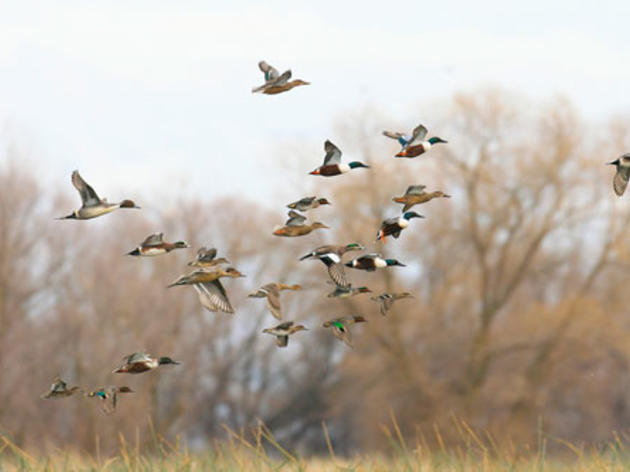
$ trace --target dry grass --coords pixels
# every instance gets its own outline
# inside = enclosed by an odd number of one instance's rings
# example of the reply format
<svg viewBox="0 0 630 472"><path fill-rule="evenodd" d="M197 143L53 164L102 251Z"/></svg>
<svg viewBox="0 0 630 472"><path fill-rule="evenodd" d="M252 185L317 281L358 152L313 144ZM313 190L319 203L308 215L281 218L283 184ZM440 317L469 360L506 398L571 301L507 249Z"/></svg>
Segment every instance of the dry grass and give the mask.
<svg viewBox="0 0 630 472"><path fill-rule="evenodd" d="M446 448L437 429L434 431L437 447L430 448L423 438L411 445L401 433L396 421L392 416L392 425L382 427L384 437L391 447L387 455L366 454L350 458L340 458L335 452L325 424L321 426L328 449L328 456L305 458L282 447L267 427L262 423L245 431L238 432L226 427L227 439L215 442L202 453L192 453L178 441L171 443L150 429L152 443L146 452L141 452L138 444L133 446L121 435L119 451L115 456L104 458L58 450L46 456L37 456L22 449L5 436L0 436L0 471L29 471L33 470L54 471L77 470L106 471L276 471L280 470L315 471L527 471L593 470L618 471L630 469L630 455L622 439L615 435L614 441L599 448L579 447L541 432L535 448L498 447L491 435L475 433L465 422L457 421L462 441L461 446L450 449ZM564 453L560 450L552 456L546 453L550 443L563 447Z"/></svg>

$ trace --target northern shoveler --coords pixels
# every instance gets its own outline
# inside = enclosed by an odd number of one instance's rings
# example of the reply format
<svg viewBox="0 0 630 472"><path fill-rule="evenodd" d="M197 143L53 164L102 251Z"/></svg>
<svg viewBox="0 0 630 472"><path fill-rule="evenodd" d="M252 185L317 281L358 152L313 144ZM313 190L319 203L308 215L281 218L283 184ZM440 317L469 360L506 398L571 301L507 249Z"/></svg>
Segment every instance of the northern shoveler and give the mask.
<svg viewBox="0 0 630 472"><path fill-rule="evenodd" d="M386 237L391 235L395 238L399 237L402 230L409 226L410 219L415 218L424 218L424 216L410 210L399 217L390 218L382 222L381 226L377 234L377 241L380 240L384 242Z"/></svg>
<svg viewBox="0 0 630 472"><path fill-rule="evenodd" d="M415 205L425 203L435 198L443 197L444 198L451 198L451 196L441 191L436 191L428 193L423 190L427 187L423 185L410 185L403 196L399 197L394 197L391 199L395 202L404 204L402 211L406 212Z"/></svg>
<svg viewBox="0 0 630 472"><path fill-rule="evenodd" d="M326 266L330 277L337 286L348 288L350 285L346 279L345 272L343 268L342 259L343 254L349 251L365 250L361 244L356 243L352 243L344 246L332 245L327 245L321 246L300 258L300 261L311 258L321 260Z"/></svg>
<svg viewBox="0 0 630 472"><path fill-rule="evenodd" d="M233 278L246 276L231 266L226 269L218 268L211 271L202 269L198 269L189 274L180 277L167 287L179 285L192 285L198 293L200 304L209 311L214 312L220 311L227 313L234 313L234 309L231 305L226 292L219 279L222 277L229 277Z"/></svg>
<svg viewBox="0 0 630 472"><path fill-rule="evenodd" d="M350 285L346 287L335 284L335 290L327 295L328 298L347 298L363 293L370 293L372 292L369 288L364 286L355 288Z"/></svg>
<svg viewBox="0 0 630 472"><path fill-rule="evenodd" d="M394 156L397 157L405 157L409 158L416 157L426 152L434 145L440 143L446 143L448 142L439 137L432 137L427 140L425 140L428 131L426 127L422 125L418 125L413 131L411 136L398 132L383 131L383 134L388 137L393 139L397 139L402 146L401 151Z"/></svg>
<svg viewBox="0 0 630 472"><path fill-rule="evenodd" d="M305 197L295 202L288 204L287 207L291 209L302 211L306 211L310 209L315 209L322 205L330 205L330 202L325 198L318 198L315 196L310 197Z"/></svg>
<svg viewBox="0 0 630 472"><path fill-rule="evenodd" d="M349 330L349 326L353 324L368 321L362 316L347 316L343 317L337 318L324 322L322 326L326 328L332 328L334 334L337 338L346 343L349 347L353 347Z"/></svg>
<svg viewBox="0 0 630 472"><path fill-rule="evenodd" d="M231 263L225 258L216 258L217 252L217 248L212 248L208 249L205 247L201 247L197 252L196 258L188 263L188 266L208 268L213 267L217 265Z"/></svg>
<svg viewBox="0 0 630 472"><path fill-rule="evenodd" d="M259 69L264 73L265 83L252 89L252 93L262 92L264 94L273 95L288 91L295 87L305 85L310 85L310 83L300 79L290 81L292 74L291 69L279 74L275 68L264 61L259 61Z"/></svg>
<svg viewBox="0 0 630 472"><path fill-rule="evenodd" d="M352 169L361 167L366 168L371 167L358 161L353 161L347 164L341 164L341 158L342 154L338 147L333 144L330 140L325 140L325 150L326 154L322 165L309 173L312 175L319 175L328 177L342 174L348 172Z"/></svg>
<svg viewBox="0 0 630 472"><path fill-rule="evenodd" d="M380 306L380 313L385 316L394 303L396 301L401 299L410 298L414 298L414 296L408 292L403 292L399 293L383 293L377 296L370 297L372 301L379 302Z"/></svg>
<svg viewBox="0 0 630 472"><path fill-rule="evenodd" d="M48 392L45 393L40 396L43 399L55 399L68 397L80 390L82 390L80 386L75 386L68 388L66 383L60 377L56 377L53 382Z"/></svg>
<svg viewBox="0 0 630 472"><path fill-rule="evenodd" d="M136 352L124 357L125 363L111 373L124 373L139 374L156 368L162 365L178 365L181 363L168 357L153 357L143 352Z"/></svg>
<svg viewBox="0 0 630 472"><path fill-rule="evenodd" d="M178 241L174 243L164 242L163 239L163 233L153 233L147 237L138 247L126 254L128 255L137 256L155 256L165 254L175 249L181 249L191 247L184 241Z"/></svg>
<svg viewBox="0 0 630 472"><path fill-rule="evenodd" d="M395 259L386 259L377 253L373 253L360 256L345 264L345 266L361 270L374 271L378 268L384 268L392 266L400 266L405 267L405 265Z"/></svg>
<svg viewBox="0 0 630 472"><path fill-rule="evenodd" d="M617 196L622 196L624 193L630 179L630 153L626 153L615 160L607 164L611 165L615 165L616 169L616 173L613 180L613 188Z"/></svg>
<svg viewBox="0 0 630 472"><path fill-rule="evenodd" d="M288 340L290 335L296 332L304 330L308 330L308 328L303 325L295 325L293 321L289 321L280 324L272 328L266 328L261 332L276 336L276 344L280 347L286 347L288 344Z"/></svg>
<svg viewBox="0 0 630 472"><path fill-rule="evenodd" d="M303 289L300 285L295 284L293 285L289 285L282 283L269 283L262 286L255 291L249 294L248 297L257 298L266 298L267 302L267 307L272 315L279 320L282 320L282 312L280 300L280 292L283 290L293 290L295 291Z"/></svg>
<svg viewBox="0 0 630 472"><path fill-rule="evenodd" d="M305 224L306 217L292 210L288 214L289 217L285 223L285 225L281 227L277 227L272 234L277 236L290 237L294 237L306 235L317 229L322 228L328 229L329 227L323 223L319 222L315 222L311 224Z"/></svg>
<svg viewBox="0 0 630 472"><path fill-rule="evenodd" d="M111 413L115 410L117 403L117 396L121 393L135 393L130 387L124 386L119 387L117 386L106 386L104 387L99 387L95 390L87 393L87 397L98 398L102 401L101 408L107 414Z"/></svg>
<svg viewBox="0 0 630 472"><path fill-rule="evenodd" d="M119 203L108 203L106 199L99 198L93 188L84 181L76 169L72 174L72 183L79 193L82 201L81 208L66 216L57 219L71 219L84 220L94 218L111 212L119 208L134 208L139 209L132 200L124 200Z"/></svg>

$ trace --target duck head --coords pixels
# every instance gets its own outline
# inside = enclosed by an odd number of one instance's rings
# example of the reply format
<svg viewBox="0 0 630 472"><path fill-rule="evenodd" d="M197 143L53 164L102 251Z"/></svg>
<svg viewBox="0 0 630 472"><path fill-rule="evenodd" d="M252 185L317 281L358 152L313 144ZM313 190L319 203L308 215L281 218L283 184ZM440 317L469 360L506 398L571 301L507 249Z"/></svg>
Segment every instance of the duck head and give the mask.
<svg viewBox="0 0 630 472"><path fill-rule="evenodd" d="M387 266L399 266L406 267L406 265L402 263L395 259L385 259Z"/></svg>
<svg viewBox="0 0 630 472"><path fill-rule="evenodd" d="M437 137L432 137L427 141L432 145L434 145L440 143L447 143L447 141L442 139L442 138L435 136Z"/></svg>
<svg viewBox="0 0 630 472"><path fill-rule="evenodd" d="M413 211L409 211L405 213L404 212L403 217L404 219L409 220L413 218L424 218L424 216L417 213Z"/></svg>
<svg viewBox="0 0 630 472"><path fill-rule="evenodd" d="M325 198L320 198L316 201L321 205L330 205L331 203Z"/></svg>
<svg viewBox="0 0 630 472"><path fill-rule="evenodd" d="M348 164L351 169L359 168L361 167L366 168L370 168L370 166L365 164L358 161L353 161Z"/></svg>
<svg viewBox="0 0 630 472"><path fill-rule="evenodd" d="M177 248L189 248L190 246L187 242L183 241L178 241L174 243L174 247Z"/></svg>
<svg viewBox="0 0 630 472"><path fill-rule="evenodd" d="M158 360L158 364L161 365L166 365L170 364L174 365L178 365L181 363L179 362L174 360L169 357L160 357Z"/></svg>
<svg viewBox="0 0 630 472"><path fill-rule="evenodd" d="M351 244L347 244L345 248L347 252L348 251L358 251L363 250L366 248L364 246L358 243L349 243Z"/></svg>
<svg viewBox="0 0 630 472"><path fill-rule="evenodd" d="M140 207L138 206L131 200L126 199L121 202L120 201L119 207L122 208L131 208L140 209Z"/></svg>

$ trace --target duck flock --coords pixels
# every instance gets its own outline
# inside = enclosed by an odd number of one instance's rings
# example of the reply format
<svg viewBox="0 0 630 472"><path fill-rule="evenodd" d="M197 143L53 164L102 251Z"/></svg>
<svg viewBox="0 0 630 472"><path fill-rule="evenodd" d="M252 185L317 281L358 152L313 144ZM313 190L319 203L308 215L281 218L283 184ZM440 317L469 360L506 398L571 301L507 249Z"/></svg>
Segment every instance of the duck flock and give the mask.
<svg viewBox="0 0 630 472"><path fill-rule="evenodd" d="M192 272L181 276L167 287L191 286L196 290L201 306L212 312L235 313L221 279L245 277L242 273L230 265L229 259L218 257L216 248L201 247L188 266L193 267ZM366 249L361 244L353 242L345 245L326 245L315 248L300 258L300 260L320 260L325 266L334 287L328 298L344 298L371 292L366 286L354 287L348 281L344 267L371 272L396 266L405 267L400 261L374 253L363 254L344 263L343 258L346 253ZM404 195L392 198L394 202L403 204L401 214L383 221L376 235L376 241L384 241L389 235L397 239L413 218L425 218L414 211L410 211L413 206L425 203L435 198L451 198L442 191L427 192L424 185L410 184ZM287 347L290 335L309 329L305 325L283 320L280 297L283 290L300 291L302 286L273 282L263 285L247 296L254 298L264 298L270 315L283 322L262 332L275 336L277 347ZM70 180L81 196L82 206L61 219L87 220L104 215L120 208L140 209L132 200L124 200L118 203L108 203L106 199L100 197L75 169ZM327 199L310 196L288 204L288 218L284 225L273 230L273 235L281 237L299 237L328 226L320 222L306 223L307 218L303 213L330 203ZM58 376L48 391L40 396L45 399L55 399L68 397L78 392L100 400L103 411L108 414L115 410L118 394L134 392L127 386L108 385L91 390L76 386L70 387ZM435 145L448 142L437 136L427 139L428 129L420 124L409 134L399 132L383 131L384 136L397 140L401 147L395 158L415 158L427 152ZM292 75L290 69L281 74L264 61L257 64L264 75L264 84L253 88L251 92L275 95L310 83L299 79L290 80ZM328 139L324 144L325 155L323 163L309 174L327 177L337 176L359 168L369 169L369 165L356 161L343 163L341 150ZM135 352L123 358L125 362L112 373L140 374L164 365L177 365L181 363L168 357L156 357L143 352ZM153 233L127 255L148 257L166 254L174 250L191 247L184 241L165 242L162 233ZM322 328L330 328L337 338L352 348L350 325L368 321L363 316L350 315L328 320L322 324ZM609 163L617 167L612 186L618 196L623 195L630 179L630 152ZM414 297L410 292L392 292L372 296L371 300L378 303L381 315L385 316L397 300Z"/></svg>

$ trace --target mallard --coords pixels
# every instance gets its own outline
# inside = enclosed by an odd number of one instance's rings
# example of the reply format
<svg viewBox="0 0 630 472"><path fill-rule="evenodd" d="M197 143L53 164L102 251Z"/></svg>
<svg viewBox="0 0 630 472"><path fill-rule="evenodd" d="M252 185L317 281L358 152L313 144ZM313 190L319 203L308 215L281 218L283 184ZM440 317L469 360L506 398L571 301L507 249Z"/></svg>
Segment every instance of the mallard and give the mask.
<svg viewBox="0 0 630 472"><path fill-rule="evenodd" d="M407 292L403 292L399 293L383 293L377 296L370 297L374 301L380 303L380 313L385 316L396 300L408 298L414 298L414 296Z"/></svg>
<svg viewBox="0 0 630 472"><path fill-rule="evenodd" d="M280 347L286 347L288 344L288 340L290 335L296 332L304 330L308 330L308 328L303 325L295 325L293 321L289 321L280 324L272 328L265 328L262 332L276 336L276 344Z"/></svg>
<svg viewBox="0 0 630 472"><path fill-rule="evenodd" d="M409 226L410 219L415 218L424 218L424 216L410 210L399 217L394 217L383 221L377 235L376 241L380 240L384 242L386 237L391 235L395 238L399 237L402 230Z"/></svg>
<svg viewBox="0 0 630 472"><path fill-rule="evenodd" d="M60 377L56 377L53 381L53 383L48 391L40 396L43 399L55 399L68 397L72 395L82 388L78 386L75 386L68 388L66 383Z"/></svg>
<svg viewBox="0 0 630 472"><path fill-rule="evenodd" d="M378 268L384 268L392 266L400 266L405 267L405 265L395 259L386 259L377 253L372 253L363 255L352 260L345 264L345 266L361 270L374 271Z"/></svg>
<svg viewBox="0 0 630 472"><path fill-rule="evenodd" d="M135 352L123 358L126 362L111 373L124 373L139 374L156 368L162 365L178 365L181 363L168 357L153 357L143 352Z"/></svg>
<svg viewBox="0 0 630 472"><path fill-rule="evenodd" d="M93 188L84 181L76 169L72 174L72 183L79 193L82 201L82 205L80 209L76 210L71 214L57 219L71 219L84 220L94 218L111 212L119 208L134 208L139 209L132 200L124 200L119 203L108 203L106 199L99 198Z"/></svg>
<svg viewBox="0 0 630 472"><path fill-rule="evenodd" d="M617 196L622 196L624 193L628 184L630 177L630 153L626 153L615 160L607 164L611 165L615 165L616 169L616 173L613 180L613 188Z"/></svg>
<svg viewBox="0 0 630 472"><path fill-rule="evenodd" d="M435 198L443 197L444 198L451 198L451 196L441 191L436 191L428 193L423 190L427 187L423 185L410 185L403 196L399 197L393 197L392 201L405 204L402 210L405 213L415 205L425 203Z"/></svg>
<svg viewBox="0 0 630 472"><path fill-rule="evenodd" d="M364 168L368 168L371 167L358 161L353 161L347 164L341 164L341 158L342 154L338 147L333 144L330 140L326 140L324 148L326 153L323 164L319 167L311 172L309 173L312 175L320 175L328 177L342 174L348 172L352 169L363 167Z"/></svg>
<svg viewBox="0 0 630 472"><path fill-rule="evenodd" d="M310 83L299 79L289 81L292 75L291 70L287 70L281 74L273 67L264 61L259 61L259 68L264 74L265 84L253 88L251 93L256 93L260 92L271 95L288 91L295 87L305 85L310 85Z"/></svg>
<svg viewBox="0 0 630 472"><path fill-rule="evenodd" d="M306 219L307 218L292 210L288 214L289 217L284 226L274 229L272 235L287 237L294 237L306 235L317 229L322 228L328 229L329 227L323 223L319 222L315 222L311 224L305 224Z"/></svg>
<svg viewBox="0 0 630 472"><path fill-rule="evenodd" d="M402 133L397 132L383 131L383 134L388 137L393 139L397 139L402 146L403 146L400 152L395 155L395 157L405 157L410 158L418 156L429 150L431 146L440 143L446 143L448 142L439 137L432 137L427 140L424 140L427 134L427 127L420 125L414 129L412 134L410 137Z"/></svg>
<svg viewBox="0 0 630 472"><path fill-rule="evenodd" d="M109 385L111 386L99 387L93 391L88 392L86 396L93 398L99 398L102 402L101 406L103 411L107 414L111 413L115 410L117 403L117 396L121 393L135 393L130 387L124 386L119 387Z"/></svg>
<svg viewBox="0 0 630 472"><path fill-rule="evenodd" d="M173 243L165 242L163 240L163 233L153 233L147 237L138 247L126 254L136 256L155 256L165 254L175 249L181 249L191 247L184 241L178 241Z"/></svg>
<svg viewBox="0 0 630 472"><path fill-rule="evenodd" d="M349 330L349 326L353 324L368 321L362 316L347 316L343 317L337 318L324 322L322 326L326 328L332 328L334 334L337 338L346 343L349 347L353 347Z"/></svg>
<svg viewBox="0 0 630 472"><path fill-rule="evenodd" d="M201 247L197 252L196 258L188 263L189 266L208 268L225 263L227 264L231 263L225 258L216 258L217 252L217 248L212 248L208 249L205 247Z"/></svg>
<svg viewBox="0 0 630 472"><path fill-rule="evenodd" d="M222 277L229 277L233 278L246 276L230 266L226 269L218 268L211 271L203 269L198 269L189 274L180 277L167 287L179 285L192 285L198 293L200 304L211 312L221 311L227 313L234 313L226 292L219 279Z"/></svg>
<svg viewBox="0 0 630 472"><path fill-rule="evenodd" d="M280 292L283 290L293 290L295 291L303 289L300 285L289 285L282 283L269 283L262 286L255 291L249 294L248 297L257 298L266 298L267 302L267 307L272 315L279 320L282 320L282 312L280 300Z"/></svg>
<svg viewBox="0 0 630 472"><path fill-rule="evenodd" d="M367 287L363 286L354 288L350 285L346 287L334 284L335 286L335 290L327 295L328 298L347 298L363 293L371 293L372 291Z"/></svg>
<svg viewBox="0 0 630 472"><path fill-rule="evenodd" d="M310 197L305 197L295 202L288 204L287 207L291 209L302 211L306 211L310 209L315 209L322 205L330 205L330 202L325 198L318 198L315 196Z"/></svg>
<svg viewBox="0 0 630 472"><path fill-rule="evenodd" d="M349 287L342 264L342 255L349 251L365 250L361 244L356 243L352 243L344 246L332 245L327 245L321 246L300 258L300 261L311 258L320 260L327 266L328 274L335 284L341 287Z"/></svg>

